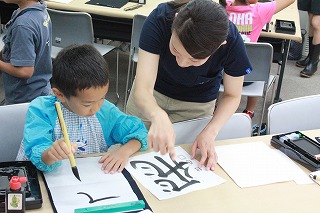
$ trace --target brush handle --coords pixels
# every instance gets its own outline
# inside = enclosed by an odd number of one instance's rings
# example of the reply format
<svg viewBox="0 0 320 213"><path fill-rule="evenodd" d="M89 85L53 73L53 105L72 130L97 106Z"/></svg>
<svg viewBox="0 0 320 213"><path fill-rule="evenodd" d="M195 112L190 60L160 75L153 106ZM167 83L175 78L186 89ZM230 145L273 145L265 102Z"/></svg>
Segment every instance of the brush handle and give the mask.
<svg viewBox="0 0 320 213"><path fill-rule="evenodd" d="M55 105L58 116L59 122L61 127L62 133L64 137L64 141L65 141L70 151L69 159L71 166L72 167L76 167L76 163L74 157L74 156L71 149L71 145L67 131L66 125L64 119L62 112L60 103L59 102L55 102Z"/></svg>

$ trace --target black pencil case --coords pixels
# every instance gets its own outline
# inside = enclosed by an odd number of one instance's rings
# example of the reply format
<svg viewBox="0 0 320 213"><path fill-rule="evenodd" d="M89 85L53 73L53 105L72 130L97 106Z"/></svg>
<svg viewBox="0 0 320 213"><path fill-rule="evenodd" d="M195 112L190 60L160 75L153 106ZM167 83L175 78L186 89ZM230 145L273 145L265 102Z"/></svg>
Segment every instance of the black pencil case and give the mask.
<svg viewBox="0 0 320 213"><path fill-rule="evenodd" d="M295 22L291 21L283 20L276 19L275 28L275 32L278 33L295 34L296 31Z"/></svg>
<svg viewBox="0 0 320 213"><path fill-rule="evenodd" d="M320 143L308 137L302 133L298 131L293 132L283 134L275 135L271 138L271 145L278 149L284 153L289 157L293 159L311 171L320 170L320 161L316 159L315 155L320 155Z"/></svg>

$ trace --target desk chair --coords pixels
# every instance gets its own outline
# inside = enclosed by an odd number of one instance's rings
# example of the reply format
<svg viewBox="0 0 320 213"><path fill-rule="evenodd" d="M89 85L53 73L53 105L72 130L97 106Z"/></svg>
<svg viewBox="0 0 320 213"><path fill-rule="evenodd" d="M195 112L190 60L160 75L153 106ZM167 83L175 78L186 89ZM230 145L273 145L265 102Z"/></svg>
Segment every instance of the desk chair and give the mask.
<svg viewBox="0 0 320 213"><path fill-rule="evenodd" d="M258 39L258 43L268 43L272 45L273 49L273 57L272 62L278 64L278 73L279 75L281 64L282 66L282 57L284 50L284 44L283 39L273 38L269 38L261 37Z"/></svg>
<svg viewBox="0 0 320 213"><path fill-rule="evenodd" d="M287 100L270 105L268 109L267 122L267 134L275 134L284 133L292 131L299 131L315 129L320 129L320 122L319 118L320 112L320 95L314 95L310 96L306 96Z"/></svg>
<svg viewBox="0 0 320 213"><path fill-rule="evenodd" d="M0 51L3 49L4 45L3 40L2 40L4 35L3 28L1 20L1 13L0 15Z"/></svg>
<svg viewBox="0 0 320 213"><path fill-rule="evenodd" d="M83 12L70 12L51 9L47 7L52 23L52 49L51 56L53 60L57 55L63 48L73 44L92 44L103 56L109 53L114 50L116 50L117 56L116 81L116 91L117 99L116 104L120 98L118 88L119 80L118 82L119 74L118 72L119 68L119 54L117 46L94 43L94 37L92 19L89 13Z"/></svg>
<svg viewBox="0 0 320 213"><path fill-rule="evenodd" d="M1 33L0 36L0 51L3 49L4 45L3 39L4 35L4 33Z"/></svg>
<svg viewBox="0 0 320 213"><path fill-rule="evenodd" d="M0 125L0 162L11 161L15 161L21 142L23 137L23 133L26 113L30 103L22 103L24 104L19 104L0 106L0 116L1 120Z"/></svg>
<svg viewBox="0 0 320 213"><path fill-rule="evenodd" d="M242 96L261 97L263 98L262 109L261 115L259 121L259 125L258 134L259 136L263 120L267 93L273 85L273 90L272 97L274 93L274 87L276 80L276 76L270 74L271 65L273 56L273 50L272 46L268 43L253 43L249 42L245 43L247 54L251 63L253 70L250 74L245 75L244 82L252 82L252 84L244 86L242 90ZM221 84L219 91L222 92L224 91L224 86Z"/></svg>
<svg viewBox="0 0 320 213"><path fill-rule="evenodd" d="M260 37L258 41L258 42L269 43L273 46L273 63L277 63L278 64L278 68L277 77L278 81L277 85L274 99L272 99L273 102L277 102L281 101L280 94L281 89L282 85L283 76L284 76L285 67L288 56L291 41L289 39L271 38Z"/></svg>
<svg viewBox="0 0 320 213"><path fill-rule="evenodd" d="M251 137L252 132L251 125L251 118L247 114L243 113L234 113L222 128L216 138L216 140L220 140L238 138L247 137ZM212 117L208 117L195 119L174 123L173 125L176 135L176 144L193 143L196 138L199 134L205 127L210 121Z"/></svg>
<svg viewBox="0 0 320 213"><path fill-rule="evenodd" d="M140 35L146 16L142 15L136 14L133 19L132 31L130 48L129 59L128 69L126 86L125 95L124 105L126 106L126 104L131 87L133 82L134 70L134 64L138 62L138 55L139 43Z"/></svg>

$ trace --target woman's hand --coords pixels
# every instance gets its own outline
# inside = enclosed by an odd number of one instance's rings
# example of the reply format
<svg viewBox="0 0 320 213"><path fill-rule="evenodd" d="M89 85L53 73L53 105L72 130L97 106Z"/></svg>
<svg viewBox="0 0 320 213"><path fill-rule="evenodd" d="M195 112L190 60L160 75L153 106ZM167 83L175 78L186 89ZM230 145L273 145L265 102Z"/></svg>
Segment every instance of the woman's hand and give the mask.
<svg viewBox="0 0 320 213"><path fill-rule="evenodd" d="M163 111L163 113L160 113L152 118L151 124L148 135L148 140L149 148L154 148L152 149L156 152L161 151L159 152L163 155L169 153L171 158L174 159L176 157L174 145L175 145L175 133L171 122L167 114Z"/></svg>
<svg viewBox="0 0 320 213"><path fill-rule="evenodd" d="M208 170L212 170L213 171L217 162L218 158L214 145L214 139L211 134L208 130L204 129L197 137L194 142L192 146L191 153L191 157L194 158L196 154L197 149L200 149L201 157L200 161L199 162L199 168L201 168L207 161L206 165L206 169Z"/></svg>

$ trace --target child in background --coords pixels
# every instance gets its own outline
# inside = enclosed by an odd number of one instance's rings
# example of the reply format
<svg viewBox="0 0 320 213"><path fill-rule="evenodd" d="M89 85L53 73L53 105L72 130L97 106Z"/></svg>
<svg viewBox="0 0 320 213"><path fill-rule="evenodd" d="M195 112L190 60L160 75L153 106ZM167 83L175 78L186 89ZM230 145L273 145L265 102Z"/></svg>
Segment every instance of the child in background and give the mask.
<svg viewBox="0 0 320 213"><path fill-rule="evenodd" d="M62 110L69 136L71 142L75 142L72 147L72 151L77 155L81 154L102 153L106 152L111 145L118 143L124 144L119 149L114 152L105 154L99 161L102 165L102 169L107 173L121 172L130 156L139 150L145 150L147 147L147 131L142 121L135 117L126 115L111 103L105 100L105 96L108 91L109 85L109 76L107 63L103 57L95 48L90 45L73 45L62 50L53 62L53 75L51 80L52 90L55 96L47 96L39 97L31 102L26 117L23 142L18 153L17 160L25 160L25 155L40 171L51 171L57 168L61 164L61 160L67 159L70 152L65 143L55 107L55 102L58 101L62 103Z"/></svg>
<svg viewBox="0 0 320 213"><path fill-rule="evenodd" d="M14 12L10 21L6 24L7 32L3 39L4 47L0 53L0 71L2 72L5 94L5 104L12 104L28 102L41 95L48 95L51 91L50 84L49 82L52 75L51 44L51 23L50 18L46 9L46 5L43 0L4 0L4 2L18 4L19 8Z"/></svg>
<svg viewBox="0 0 320 213"><path fill-rule="evenodd" d="M220 0L220 4L222 4L226 9L230 19L237 27L239 31L242 36L244 41L253 42L257 42L261 32L264 26L271 21L272 16L290 5L296 1L294 0L277 0L269 2L265 2L261 3L256 0ZM248 97L247 102L246 108L243 112L247 114L253 119L254 113L254 109L258 99L258 97Z"/></svg>
<svg viewBox="0 0 320 213"><path fill-rule="evenodd" d="M303 77L310 78L318 69L319 58L320 52L320 1L318 0L298 0L298 9L303 11L307 11L308 12L309 20L309 28L308 32L309 36L309 51L308 56L304 59L296 62L296 66L304 68L300 73L300 76Z"/></svg>

